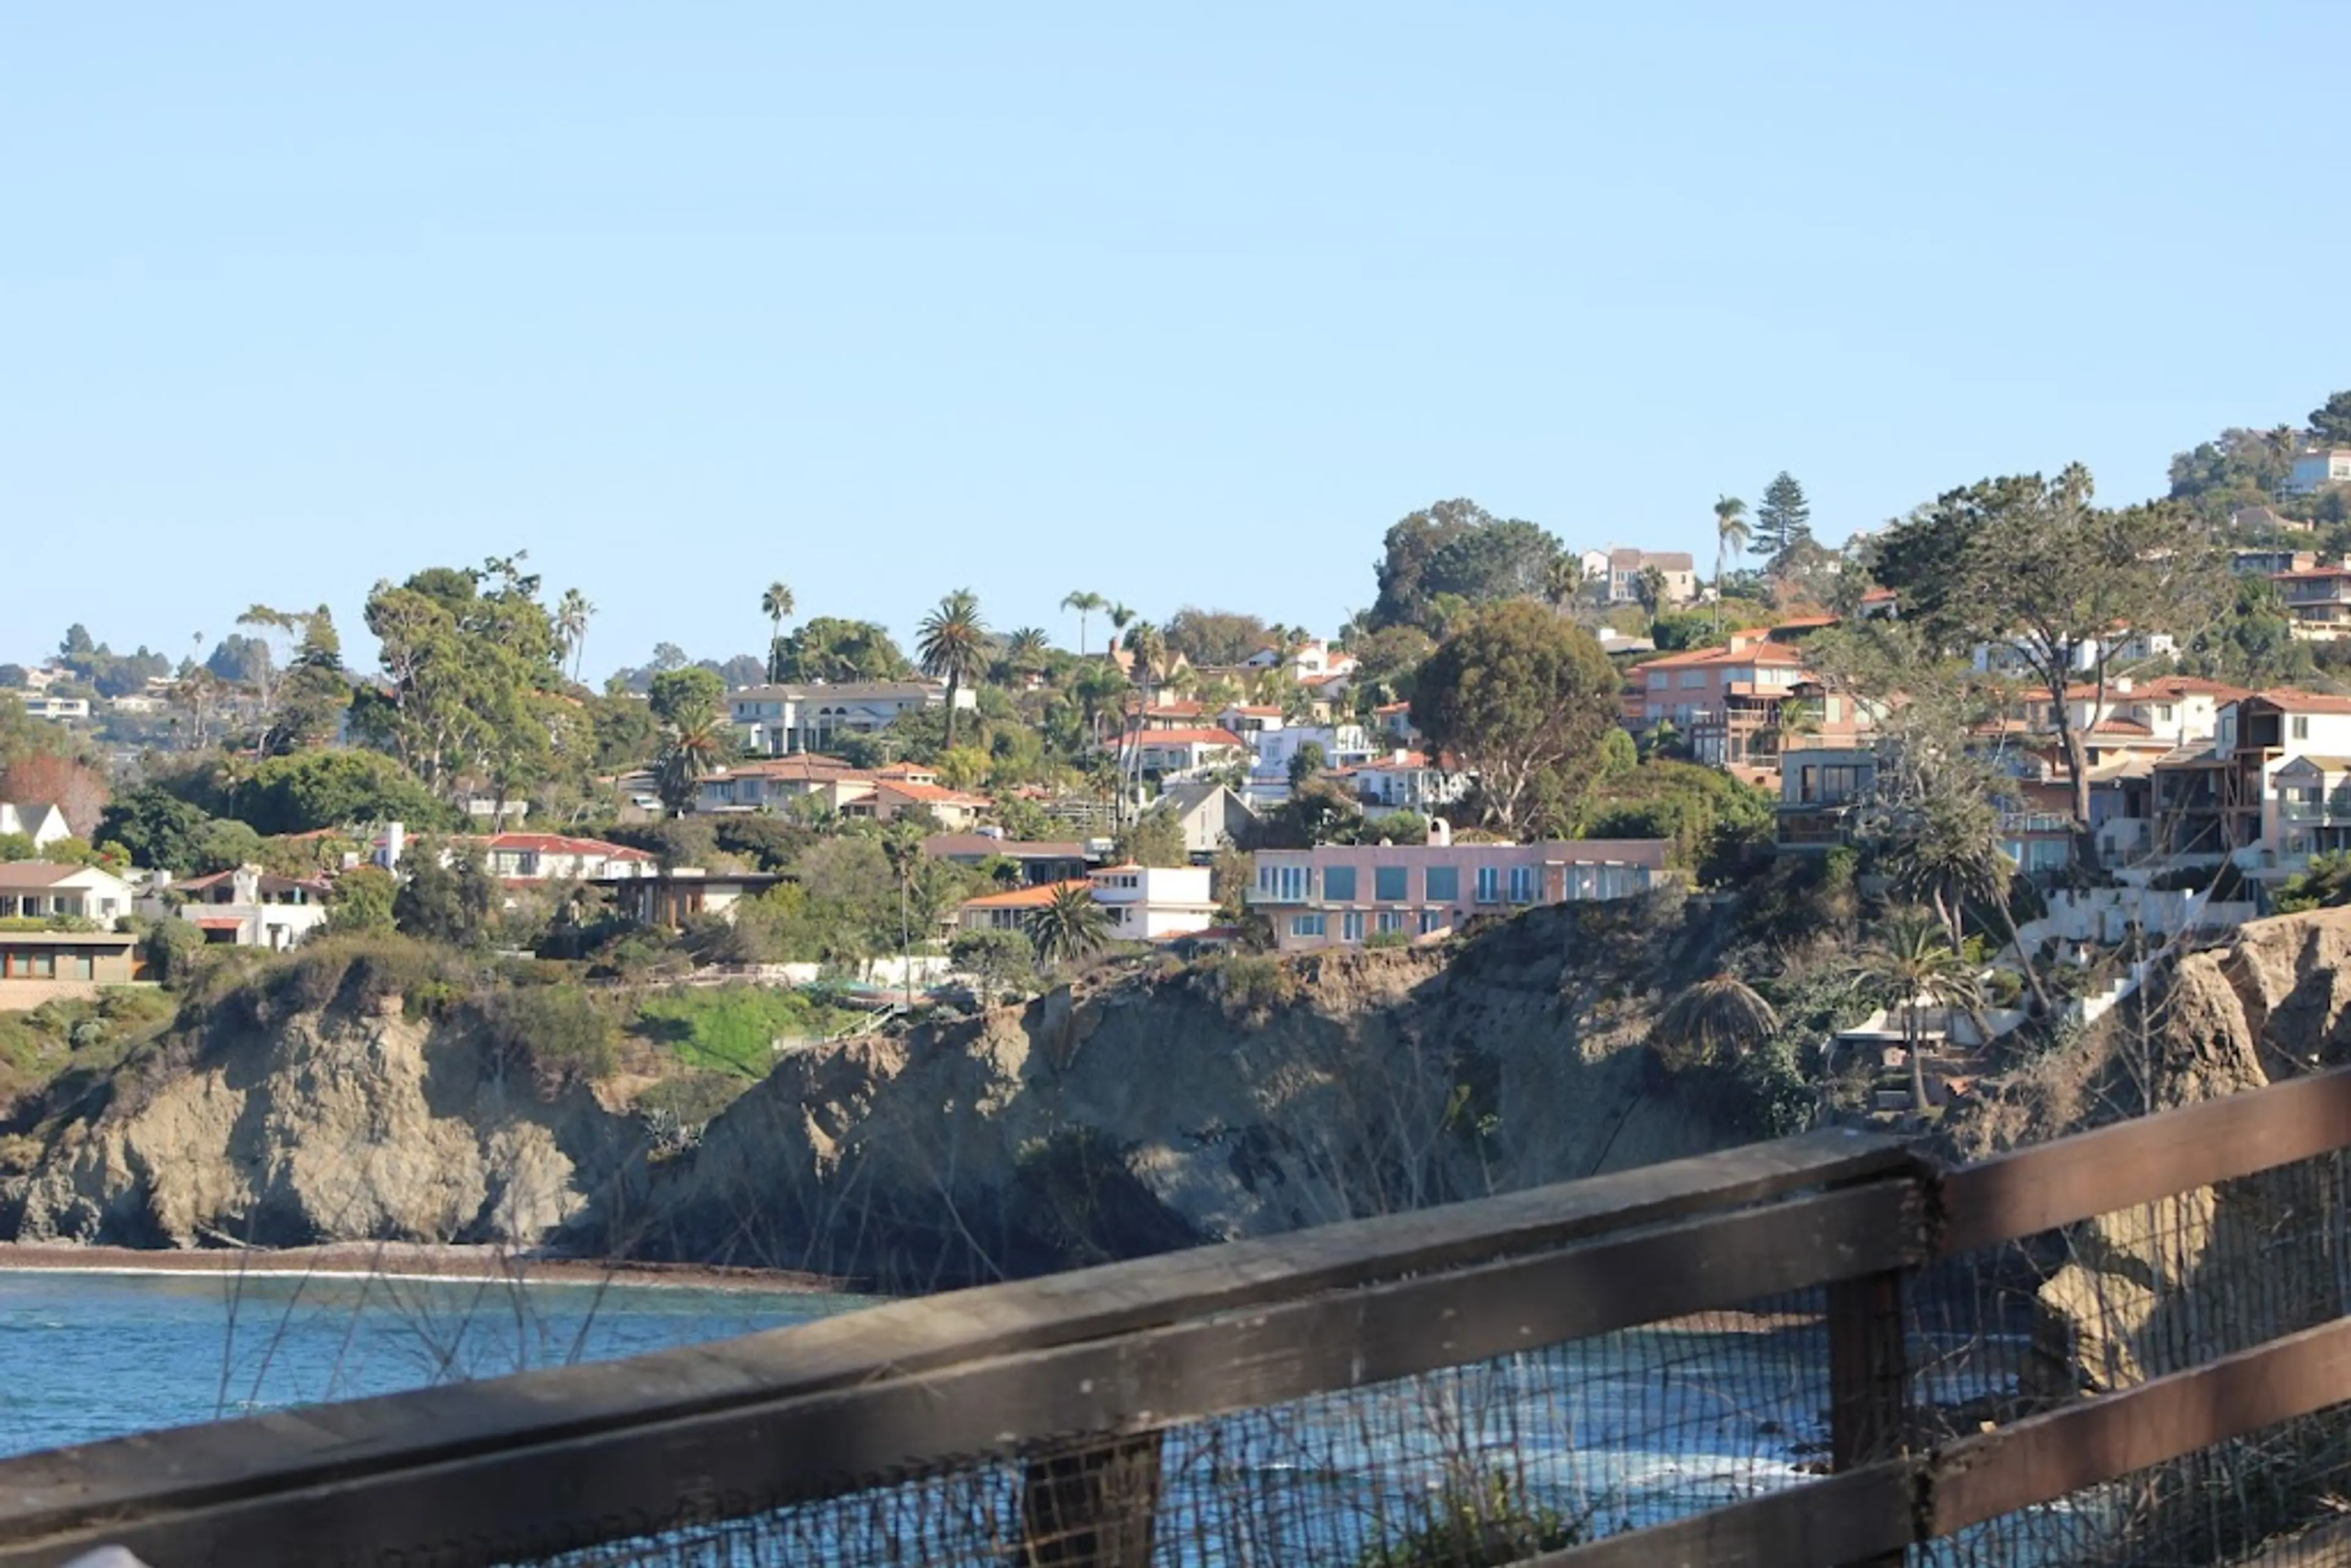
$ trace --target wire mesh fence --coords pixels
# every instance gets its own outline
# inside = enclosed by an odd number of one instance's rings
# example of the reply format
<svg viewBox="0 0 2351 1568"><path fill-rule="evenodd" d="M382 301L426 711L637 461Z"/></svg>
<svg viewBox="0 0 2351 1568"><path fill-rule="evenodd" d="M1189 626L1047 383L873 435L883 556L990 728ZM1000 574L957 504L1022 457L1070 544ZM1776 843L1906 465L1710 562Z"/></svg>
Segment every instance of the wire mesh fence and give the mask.
<svg viewBox="0 0 2351 1568"><path fill-rule="evenodd" d="M1914 1370L1912 1448L1923 1449L2240 1353L2351 1313L2351 1162L2339 1151L1941 1261L1910 1281L1908 1337ZM1920 1562L1980 1568L2013 1564L2131 1564L2152 1568L2234 1563L2351 1510L2351 1413L2336 1412L2290 1421L2042 1506L2017 1511L1918 1550ZM2313 1541L2293 1561L2351 1563L2351 1545Z"/></svg>
<svg viewBox="0 0 2351 1568"><path fill-rule="evenodd" d="M1818 1290L1119 1438L1098 1438L895 1479L842 1495L543 1559L569 1567L912 1563L943 1568L1014 1563L1233 1568L1327 1563L1371 1568L1487 1568L1797 1485L1828 1469L1829 1398L1823 1291Z"/></svg>

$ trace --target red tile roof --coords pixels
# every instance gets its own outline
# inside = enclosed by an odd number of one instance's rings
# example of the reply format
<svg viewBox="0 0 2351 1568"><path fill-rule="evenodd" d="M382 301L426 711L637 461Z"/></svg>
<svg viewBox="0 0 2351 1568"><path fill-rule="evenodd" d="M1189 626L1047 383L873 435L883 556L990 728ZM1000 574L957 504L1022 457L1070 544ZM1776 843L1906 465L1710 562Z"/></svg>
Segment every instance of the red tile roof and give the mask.
<svg viewBox="0 0 2351 1568"><path fill-rule="evenodd" d="M2351 714L2351 697L2305 692L2292 688L2272 688L2251 694L2247 700L2261 701L2287 711L2330 714Z"/></svg>
<svg viewBox="0 0 2351 1568"><path fill-rule="evenodd" d="M1197 727L1142 731L1138 736L1122 737L1122 746L1137 743L1144 745L1193 744L1242 748L1245 743L1230 731L1218 727Z"/></svg>
<svg viewBox="0 0 2351 1568"><path fill-rule="evenodd" d="M549 833L512 831L499 833L483 841L488 850L529 853L599 856L611 860L653 862L656 857L647 852L603 841Z"/></svg>
<svg viewBox="0 0 2351 1568"><path fill-rule="evenodd" d="M1091 892L1093 884L1088 880L1073 880L1039 885L977 897L965 902L961 907L965 909L1009 909L1040 908L1050 904L1058 893L1066 888L1075 888Z"/></svg>

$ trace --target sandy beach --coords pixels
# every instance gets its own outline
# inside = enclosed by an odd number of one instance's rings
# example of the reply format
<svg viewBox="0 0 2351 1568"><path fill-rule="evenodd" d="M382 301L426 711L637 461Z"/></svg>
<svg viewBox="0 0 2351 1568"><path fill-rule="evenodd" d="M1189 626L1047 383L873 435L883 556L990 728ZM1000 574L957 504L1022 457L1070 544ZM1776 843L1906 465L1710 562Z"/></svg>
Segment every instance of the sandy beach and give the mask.
<svg viewBox="0 0 2351 1568"><path fill-rule="evenodd" d="M841 1292L841 1283L824 1277L786 1270L547 1257L487 1246L349 1242L288 1249L146 1249L100 1246L0 1242L0 1270L135 1274L304 1275L324 1278L389 1278L586 1285L606 1284L754 1291Z"/></svg>

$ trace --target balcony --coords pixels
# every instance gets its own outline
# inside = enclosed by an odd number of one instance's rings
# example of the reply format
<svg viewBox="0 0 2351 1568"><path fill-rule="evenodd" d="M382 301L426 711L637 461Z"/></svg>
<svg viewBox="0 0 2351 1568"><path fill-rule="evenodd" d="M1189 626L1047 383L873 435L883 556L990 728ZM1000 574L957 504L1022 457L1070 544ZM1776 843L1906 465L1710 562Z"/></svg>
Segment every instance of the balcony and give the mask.
<svg viewBox="0 0 2351 1568"><path fill-rule="evenodd" d="M2070 833L2074 827L2072 817L2063 812L2029 811L2001 813L1999 819L1999 831L2005 834L2054 833Z"/></svg>

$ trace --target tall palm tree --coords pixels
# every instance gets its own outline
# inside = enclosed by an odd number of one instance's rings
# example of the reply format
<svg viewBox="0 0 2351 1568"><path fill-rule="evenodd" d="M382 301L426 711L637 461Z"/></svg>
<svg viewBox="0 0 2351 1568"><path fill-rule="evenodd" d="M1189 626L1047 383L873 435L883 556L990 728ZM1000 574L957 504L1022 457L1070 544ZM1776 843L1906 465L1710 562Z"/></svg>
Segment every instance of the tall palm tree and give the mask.
<svg viewBox="0 0 2351 1568"><path fill-rule="evenodd" d="M787 584L778 579L762 592L761 612L771 621L771 639L768 677L771 684L779 681L782 653L782 623L793 613L796 607L794 594Z"/></svg>
<svg viewBox="0 0 2351 1568"><path fill-rule="evenodd" d="M1071 591L1061 602L1061 608L1076 612L1081 618L1080 656L1084 658L1086 652L1088 620L1091 614L1107 609L1109 602L1102 594L1089 591Z"/></svg>
<svg viewBox="0 0 2351 1568"><path fill-rule="evenodd" d="M946 594L919 625L916 651L920 666L927 675L946 681L946 747L951 749L955 744L958 695L964 685L975 682L985 673L990 655L990 640L975 594L966 588Z"/></svg>
<svg viewBox="0 0 2351 1568"><path fill-rule="evenodd" d="M1981 1009L1984 995L1973 966L1949 942L1941 922L1928 913L1916 912L1895 916L1855 960L1855 968L1863 984L1884 1007L1899 1009L1902 1018L1913 1107L1921 1113L1929 1109L1923 1067L1922 1014L1928 1008Z"/></svg>
<svg viewBox="0 0 2351 1568"><path fill-rule="evenodd" d="M900 818L890 822L882 834L882 848L898 887L901 916L901 940L899 946L902 983L904 987L906 1005L910 1010L913 1005L912 970L908 956L911 945L910 899L912 889L922 867L924 836L915 823Z"/></svg>
<svg viewBox="0 0 2351 1568"><path fill-rule="evenodd" d="M1727 559L1742 551L1751 537L1751 528L1746 519L1748 509L1744 500L1725 495L1719 497L1714 506L1718 533L1718 567L1715 581L1716 598L1715 632L1719 634L1722 622L1722 582L1727 571Z"/></svg>
<svg viewBox="0 0 2351 1568"><path fill-rule="evenodd" d="M1130 678L1137 690L1132 707L1132 723L1128 748L1134 789L1139 790L1141 783L1141 737L1144 710L1150 704L1156 674L1166 660L1166 644L1163 632L1150 622L1136 622L1126 633L1125 644L1132 660ZM1128 789L1121 789L1120 814L1123 820Z"/></svg>
<svg viewBox="0 0 2351 1568"><path fill-rule="evenodd" d="M555 624L560 643L571 658L573 681L579 682L585 632L596 609L578 588L566 590L556 607Z"/></svg>
<svg viewBox="0 0 2351 1568"><path fill-rule="evenodd" d="M1651 1039L1685 1060L1695 1062L1742 1055L1768 1039L1779 1027L1779 1017L1769 1002L1750 987L1727 972L1719 972L1682 990L1661 1010L1652 1025Z"/></svg>
<svg viewBox="0 0 2351 1568"><path fill-rule="evenodd" d="M1110 940L1107 916L1087 882L1067 882L1055 887L1050 902L1037 909L1029 919L1029 934L1042 966L1061 961L1076 962L1102 950Z"/></svg>
<svg viewBox="0 0 2351 1568"><path fill-rule="evenodd" d="M1137 612L1124 603L1113 602L1108 606L1106 612L1114 633L1123 632L1135 618Z"/></svg>

